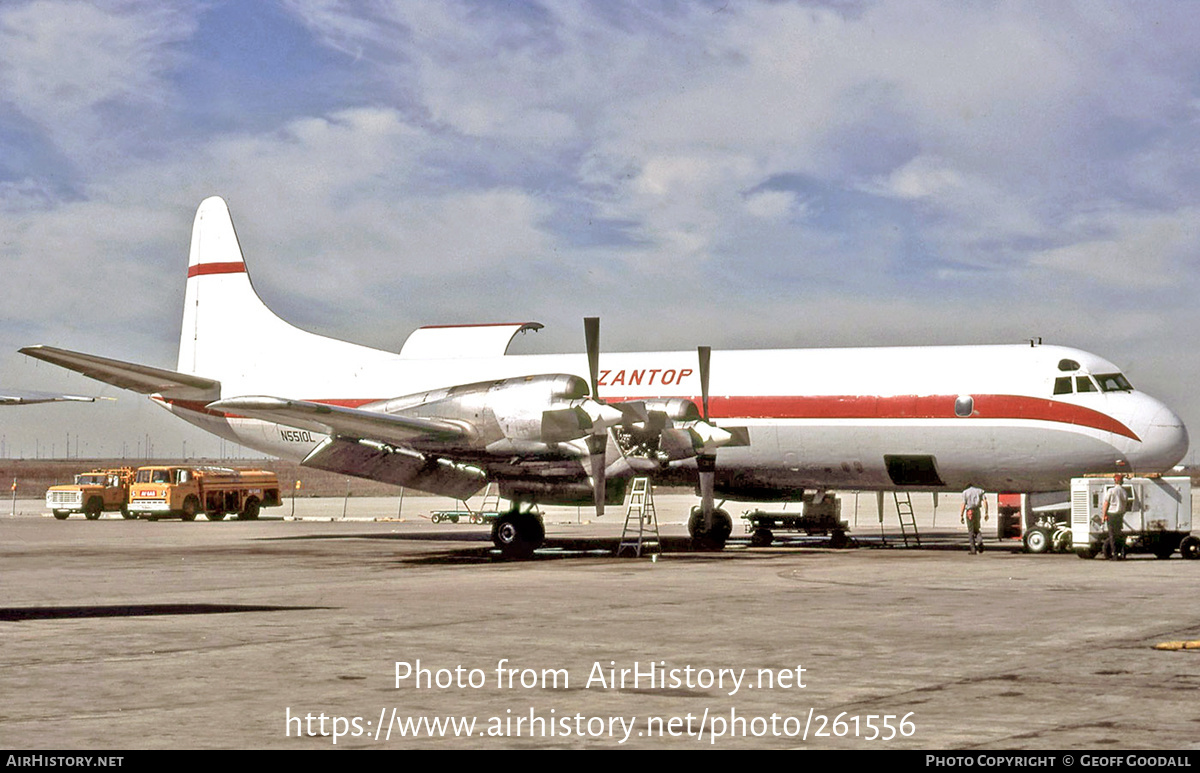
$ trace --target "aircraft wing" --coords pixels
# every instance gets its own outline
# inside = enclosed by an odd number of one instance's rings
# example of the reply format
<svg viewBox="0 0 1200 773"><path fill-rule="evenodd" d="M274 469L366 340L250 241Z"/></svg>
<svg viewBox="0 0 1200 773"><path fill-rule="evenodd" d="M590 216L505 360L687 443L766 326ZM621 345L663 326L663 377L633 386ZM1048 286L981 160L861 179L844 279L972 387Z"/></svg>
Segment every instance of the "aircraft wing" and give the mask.
<svg viewBox="0 0 1200 773"><path fill-rule="evenodd" d="M385 443L403 445L418 440L449 442L467 440L475 434L469 426L458 422L430 418L406 416L306 401L264 396L228 398L209 404L208 408L232 414L306 428L336 436L373 440Z"/></svg>
<svg viewBox="0 0 1200 773"><path fill-rule="evenodd" d="M24 347L19 351L28 356L54 364L103 382L144 394L159 394L180 399L216 399L220 392L220 381L193 375L47 346Z"/></svg>
<svg viewBox="0 0 1200 773"><path fill-rule="evenodd" d="M67 395L30 391L4 390L0 389L0 405L23 405L44 403L73 401L78 402L93 402L98 398L87 396Z"/></svg>
<svg viewBox="0 0 1200 773"><path fill-rule="evenodd" d="M264 396L228 398L209 404L207 408L235 416L243 416L326 433L330 436L302 460L304 466L363 477L462 499L470 497L487 483L486 475L477 467L458 463L440 454L428 455L411 449L413 444L454 444L473 439L477 434L471 424L442 419L399 415L306 401Z"/></svg>

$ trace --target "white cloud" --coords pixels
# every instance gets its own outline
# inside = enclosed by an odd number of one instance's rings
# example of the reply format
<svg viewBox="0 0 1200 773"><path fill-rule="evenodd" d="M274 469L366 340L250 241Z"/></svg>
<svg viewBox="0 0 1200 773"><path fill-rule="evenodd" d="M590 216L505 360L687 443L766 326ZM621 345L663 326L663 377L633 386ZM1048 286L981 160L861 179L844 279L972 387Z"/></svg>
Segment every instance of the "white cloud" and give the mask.
<svg viewBox="0 0 1200 773"><path fill-rule="evenodd" d="M784 218L797 210L797 202L795 194L789 191L760 191L747 196L745 202L746 211L755 217L767 220L775 220Z"/></svg>
<svg viewBox="0 0 1200 773"><path fill-rule="evenodd" d="M5 292L5 329L40 330L80 349L120 328L134 330L114 354L171 349L191 210L207 194L227 196L261 290L287 318L348 338L402 338L408 324L515 315L555 315L573 349L581 306L603 312L611 340L626 347L714 343L887 343L1095 336L1087 315L1070 313L1132 283L1148 297L1126 315L1124 330L1176 326L1195 317L1164 277L1194 289L1195 220L1200 176L1195 149L1197 38L1189 6L1164 3L1145 9L937 2L833 4L512 4L301 1L285 3L315 39L346 56L344 72L317 72L331 101L302 115L262 114L252 131L190 124L186 139L146 128L148 116L183 121L178 87L219 36L222 5L209 6L211 33L193 41L197 10L136 2L75 3L34 0L0 9L0 97L73 163L68 182L46 175L0 181L0 253L22 284ZM84 275L137 288L148 301L107 307L87 330L69 334L89 302Z"/></svg>
<svg viewBox="0 0 1200 773"><path fill-rule="evenodd" d="M1089 280L1110 289L1131 291L1176 286L1182 281L1192 284L1195 279L1187 273L1200 255L1200 205L1171 212L1133 212L1114 210L1081 217L1069 225L1076 238L1072 243L1035 254L1030 265L1072 279Z"/></svg>
<svg viewBox="0 0 1200 773"><path fill-rule="evenodd" d="M129 129L112 127L107 109L118 106L144 111L159 109L173 97L165 78L180 59L171 46L193 33L196 23L188 11L161 4L134 0L111 0L107 2L82 2L67 0L35 0L8 4L0 11L0 97L41 129L72 162L87 167L96 155L113 151L125 139L120 135Z"/></svg>

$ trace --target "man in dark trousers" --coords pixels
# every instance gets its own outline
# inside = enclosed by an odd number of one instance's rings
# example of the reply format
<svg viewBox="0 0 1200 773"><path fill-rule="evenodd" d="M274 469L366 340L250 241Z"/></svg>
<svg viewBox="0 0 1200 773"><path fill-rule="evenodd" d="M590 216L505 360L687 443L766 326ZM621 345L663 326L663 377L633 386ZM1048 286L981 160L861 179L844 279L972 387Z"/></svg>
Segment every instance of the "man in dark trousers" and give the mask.
<svg viewBox="0 0 1200 773"><path fill-rule="evenodd" d="M983 552L983 543L980 531L981 527L980 515L982 511L984 521L988 519L987 506L987 501L984 490L971 483L963 492L963 503L960 513L960 523L967 523L969 535L969 553L974 554Z"/></svg>
<svg viewBox="0 0 1200 773"><path fill-rule="evenodd" d="M1124 477L1120 472L1114 475L1115 485L1106 492L1102 509L1102 516L1106 529L1107 535L1104 545L1104 552L1107 557L1114 560L1123 560L1125 556L1125 546L1123 534L1123 525L1124 517L1128 509L1128 495L1123 486Z"/></svg>

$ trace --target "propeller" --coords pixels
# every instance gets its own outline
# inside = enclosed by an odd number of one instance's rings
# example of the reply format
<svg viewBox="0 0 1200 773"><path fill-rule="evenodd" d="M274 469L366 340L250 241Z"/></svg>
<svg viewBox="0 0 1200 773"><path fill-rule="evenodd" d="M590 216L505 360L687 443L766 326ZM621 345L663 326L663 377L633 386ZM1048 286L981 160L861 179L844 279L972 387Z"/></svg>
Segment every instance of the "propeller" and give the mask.
<svg viewBox="0 0 1200 773"><path fill-rule="evenodd" d="M604 515L607 483L605 473L605 461L609 427L620 421L623 415L620 411L605 404L599 397L599 367L600 321L598 317L588 317L584 319L586 349L588 358L592 405L594 412L589 410L592 420L592 430L587 442L591 464L596 514L598 518Z"/></svg>
<svg viewBox="0 0 1200 773"><path fill-rule="evenodd" d="M619 424L634 425L659 433L660 447L667 451L669 457L680 458L693 455L697 457L704 529L707 534L714 529L714 497L716 457L717 449L735 440L734 433L711 424L709 414L709 393L711 346L698 347L702 402L702 417L678 428L664 427L670 420L649 410L645 403L638 401L609 405L599 396L600 321L598 317L586 317L584 322L590 381L591 397L578 407L590 418L590 430L586 437L591 466L594 501L597 517L603 516L607 492L606 453L610 428Z"/></svg>
<svg viewBox="0 0 1200 773"><path fill-rule="evenodd" d="M711 347L699 346L698 351L702 404L702 425L697 425L696 430L703 426L708 439L700 436L701 444L697 458L697 465L699 476L702 521L705 533L711 533L713 526L715 469L716 461L716 449L720 445L713 445L715 438L709 430L724 432L711 425L709 411L709 388ZM729 433L725 432L727 442Z"/></svg>

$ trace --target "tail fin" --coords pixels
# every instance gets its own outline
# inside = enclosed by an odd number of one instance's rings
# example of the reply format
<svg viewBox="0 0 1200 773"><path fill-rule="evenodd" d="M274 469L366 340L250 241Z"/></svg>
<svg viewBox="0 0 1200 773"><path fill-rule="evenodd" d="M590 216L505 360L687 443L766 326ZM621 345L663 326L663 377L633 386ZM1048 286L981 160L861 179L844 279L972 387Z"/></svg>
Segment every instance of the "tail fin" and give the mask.
<svg viewBox="0 0 1200 773"><path fill-rule="evenodd" d="M221 380L226 396L250 393L274 393L282 378L302 372L312 375L315 365L324 369L363 364L363 357L380 356L386 353L303 331L280 319L263 303L252 286L243 255L226 203L218 196L204 199L197 210L192 234L177 371Z"/></svg>

